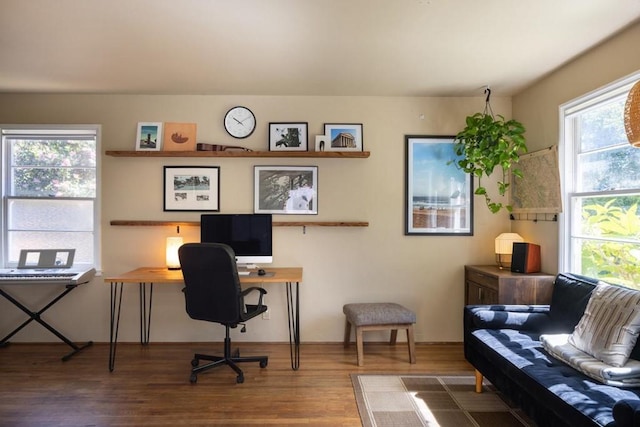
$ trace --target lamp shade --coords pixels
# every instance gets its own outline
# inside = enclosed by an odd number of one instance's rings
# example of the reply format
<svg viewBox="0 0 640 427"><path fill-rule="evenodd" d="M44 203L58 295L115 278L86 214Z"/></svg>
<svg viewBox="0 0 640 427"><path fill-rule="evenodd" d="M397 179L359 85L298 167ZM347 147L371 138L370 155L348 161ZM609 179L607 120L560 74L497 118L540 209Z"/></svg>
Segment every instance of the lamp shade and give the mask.
<svg viewBox="0 0 640 427"><path fill-rule="evenodd" d="M181 267L178 254L178 250L183 244L183 237L166 237L166 265L168 269L173 270L179 270Z"/></svg>
<svg viewBox="0 0 640 427"><path fill-rule="evenodd" d="M629 143L636 148L640 148L640 80L634 84L629 93L625 104L624 117L625 130Z"/></svg>
<svg viewBox="0 0 640 427"><path fill-rule="evenodd" d="M503 233L496 237L495 242L495 246L496 262L500 268L507 268L511 266L511 261L513 249L513 242L524 242L524 240L519 234L515 233Z"/></svg>

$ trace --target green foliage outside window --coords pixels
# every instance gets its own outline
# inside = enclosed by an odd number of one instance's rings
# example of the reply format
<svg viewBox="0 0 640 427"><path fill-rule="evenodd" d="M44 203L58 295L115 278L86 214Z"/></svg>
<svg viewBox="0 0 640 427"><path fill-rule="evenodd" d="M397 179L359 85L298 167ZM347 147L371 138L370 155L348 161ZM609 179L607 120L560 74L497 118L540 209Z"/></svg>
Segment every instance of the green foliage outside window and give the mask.
<svg viewBox="0 0 640 427"><path fill-rule="evenodd" d="M638 213L638 197L633 198L637 200L627 208L615 199L611 199L603 203L596 202L583 207L582 216L584 231L590 236L605 238L609 240L588 239L583 242L581 254L582 258L582 274L600 278L605 281L640 289L640 243L640 217Z"/></svg>
<svg viewBox="0 0 640 427"><path fill-rule="evenodd" d="M95 184L96 180L95 173L96 158L95 153L95 142L83 140L18 140L13 142L11 152L13 183L12 195L22 197L95 197L96 191Z"/></svg>

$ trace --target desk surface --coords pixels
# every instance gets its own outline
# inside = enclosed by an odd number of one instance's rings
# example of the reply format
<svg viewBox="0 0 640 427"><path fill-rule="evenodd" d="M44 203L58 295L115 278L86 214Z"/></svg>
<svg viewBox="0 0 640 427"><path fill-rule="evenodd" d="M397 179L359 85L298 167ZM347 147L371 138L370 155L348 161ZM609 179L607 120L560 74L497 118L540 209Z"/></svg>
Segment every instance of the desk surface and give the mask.
<svg viewBox="0 0 640 427"><path fill-rule="evenodd" d="M115 276L105 277L104 283L153 283L180 284L184 283L183 276L181 270L170 270L165 267L141 267L134 270ZM293 267L291 268L265 268L266 272L274 274L266 276L250 275L239 275L240 282L244 284L274 283L295 282L302 282L302 267Z"/></svg>

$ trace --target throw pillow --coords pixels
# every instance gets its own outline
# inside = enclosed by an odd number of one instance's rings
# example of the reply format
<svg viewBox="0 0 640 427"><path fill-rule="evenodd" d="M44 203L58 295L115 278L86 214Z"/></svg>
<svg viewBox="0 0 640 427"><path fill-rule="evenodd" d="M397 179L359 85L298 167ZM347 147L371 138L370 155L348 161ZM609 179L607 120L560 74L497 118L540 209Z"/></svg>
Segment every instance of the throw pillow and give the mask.
<svg viewBox="0 0 640 427"><path fill-rule="evenodd" d="M607 364L619 367L625 365L636 342L640 331L640 292L635 290L599 282L594 290L588 303L583 316L569 338L569 342L574 346Z"/></svg>
<svg viewBox="0 0 640 427"><path fill-rule="evenodd" d="M552 356L560 360L586 375L605 384L619 387L640 388L640 361L634 360L629 360L624 367L613 367L576 348L568 342L569 334L542 334L539 338L544 349Z"/></svg>

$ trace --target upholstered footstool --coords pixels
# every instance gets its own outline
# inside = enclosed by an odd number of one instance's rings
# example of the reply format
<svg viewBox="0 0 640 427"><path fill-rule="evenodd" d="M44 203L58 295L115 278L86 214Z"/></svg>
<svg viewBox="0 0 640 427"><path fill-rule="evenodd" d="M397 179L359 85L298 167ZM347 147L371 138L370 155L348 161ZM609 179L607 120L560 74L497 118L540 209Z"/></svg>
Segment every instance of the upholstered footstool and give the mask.
<svg viewBox="0 0 640 427"><path fill-rule="evenodd" d="M346 316L346 320L344 344L346 348L350 345L351 325L355 326L356 332L357 360L357 366L364 366L363 353L363 332L374 330L391 330L390 344L394 345L396 342L398 329L406 329L410 363L416 363L413 325L416 321L416 317L415 313L399 304L393 303L352 303L343 306L343 311Z"/></svg>

